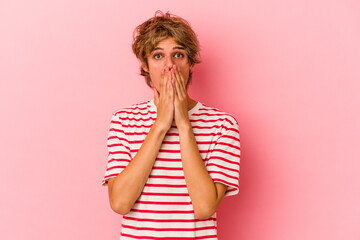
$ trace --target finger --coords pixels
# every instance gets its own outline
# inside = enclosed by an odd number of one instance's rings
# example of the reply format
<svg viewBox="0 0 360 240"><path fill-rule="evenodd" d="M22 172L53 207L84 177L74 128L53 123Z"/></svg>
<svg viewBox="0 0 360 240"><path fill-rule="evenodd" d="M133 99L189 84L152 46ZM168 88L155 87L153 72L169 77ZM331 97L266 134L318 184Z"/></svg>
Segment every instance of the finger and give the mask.
<svg viewBox="0 0 360 240"><path fill-rule="evenodd" d="M174 83L176 90L176 94L177 98L180 98L182 96L181 91L181 87L179 81L179 79L176 79L175 81L175 85Z"/></svg>
<svg viewBox="0 0 360 240"><path fill-rule="evenodd" d="M171 73L169 70L168 72L167 80L166 87L167 85L166 90L166 98L172 97L171 92L172 91L173 91L172 87L171 84L172 86L171 79Z"/></svg>
<svg viewBox="0 0 360 240"><path fill-rule="evenodd" d="M185 89L185 80L182 75L180 69L181 68L176 68L177 72L178 75L180 80L181 80L181 82Z"/></svg>
<svg viewBox="0 0 360 240"><path fill-rule="evenodd" d="M176 67L175 66L175 71L174 72L175 78L179 80L180 84L182 80L181 77L181 76L178 69L180 68Z"/></svg>
<svg viewBox="0 0 360 240"><path fill-rule="evenodd" d="M172 85L173 95L174 101L176 97L176 88L174 76L174 72L172 68L171 73L171 81Z"/></svg>
<svg viewBox="0 0 360 240"><path fill-rule="evenodd" d="M172 101L174 97L174 86L171 80L169 80L169 96Z"/></svg>
<svg viewBox="0 0 360 240"><path fill-rule="evenodd" d="M179 94L181 94L181 96L186 97L186 94L185 87L182 80L181 79L181 74L177 71L179 70L175 70L175 75L178 83L177 87L178 85L179 90Z"/></svg>
<svg viewBox="0 0 360 240"><path fill-rule="evenodd" d="M167 88L167 94L171 93L170 92L171 81L171 77L169 76L166 84Z"/></svg>
<svg viewBox="0 0 360 240"><path fill-rule="evenodd" d="M177 91L178 91L176 86L176 82L174 77L174 73L172 71L172 79L173 93L174 105L177 98L178 98Z"/></svg>
<svg viewBox="0 0 360 240"><path fill-rule="evenodd" d="M161 86L160 97L164 97L166 96L166 92L168 91L166 91L168 79L168 74L165 70L161 83Z"/></svg>
<svg viewBox="0 0 360 240"><path fill-rule="evenodd" d="M170 77L172 84L174 81L174 69L173 68L169 71L170 75Z"/></svg>
<svg viewBox="0 0 360 240"><path fill-rule="evenodd" d="M178 79L176 80L181 81L177 68L178 67L173 67L175 68L174 73L175 79Z"/></svg>
<svg viewBox="0 0 360 240"><path fill-rule="evenodd" d="M179 70L179 75L182 80L181 82L183 87L182 88L184 95L184 96L188 98L188 95L187 88L185 80L182 75L180 71Z"/></svg>
<svg viewBox="0 0 360 240"><path fill-rule="evenodd" d="M178 91L177 87L178 89L177 84L175 80L173 84L174 94L174 98L177 98L178 96L177 90Z"/></svg>
<svg viewBox="0 0 360 240"><path fill-rule="evenodd" d="M177 108L179 104L180 101L179 100L178 91L178 87L176 87L176 82L175 80L174 87L174 108Z"/></svg>

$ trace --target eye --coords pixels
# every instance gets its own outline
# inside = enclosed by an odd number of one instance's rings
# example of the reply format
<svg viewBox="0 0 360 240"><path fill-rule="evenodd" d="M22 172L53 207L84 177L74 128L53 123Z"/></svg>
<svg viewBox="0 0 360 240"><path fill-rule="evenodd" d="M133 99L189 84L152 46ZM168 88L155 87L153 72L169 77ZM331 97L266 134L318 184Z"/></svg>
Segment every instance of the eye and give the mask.
<svg viewBox="0 0 360 240"><path fill-rule="evenodd" d="M161 54L157 53L158 54L154 54L153 57L155 59L160 59L161 58Z"/></svg>
<svg viewBox="0 0 360 240"><path fill-rule="evenodd" d="M184 54L180 52L177 53L176 52L174 56L177 58L185 57L184 56Z"/></svg>

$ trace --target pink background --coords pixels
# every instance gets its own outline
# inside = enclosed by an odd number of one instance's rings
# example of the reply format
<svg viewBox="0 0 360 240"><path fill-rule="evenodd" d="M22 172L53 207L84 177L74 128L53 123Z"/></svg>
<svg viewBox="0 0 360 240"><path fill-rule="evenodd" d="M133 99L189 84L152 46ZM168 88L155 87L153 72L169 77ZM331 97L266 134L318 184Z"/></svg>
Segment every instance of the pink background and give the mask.
<svg viewBox="0 0 360 240"><path fill-rule="evenodd" d="M73 240L119 239L121 217L110 209L107 190L101 184L107 161L106 139L112 112L122 107L152 98L152 92L139 74L138 62L131 51L132 31L136 26L154 15L157 8L179 15L190 21L201 42L203 63L195 68L190 94L195 99L233 114L239 122L241 141L241 170L239 195L224 199L218 211L219 240L273 240L360 239L360 176L359 172L360 104L360 4L354 0L234 1L119 1L59 0L49 1L41 0L27 1L1 0L0 5L0 147L1 168L0 227L1 239Z"/></svg>

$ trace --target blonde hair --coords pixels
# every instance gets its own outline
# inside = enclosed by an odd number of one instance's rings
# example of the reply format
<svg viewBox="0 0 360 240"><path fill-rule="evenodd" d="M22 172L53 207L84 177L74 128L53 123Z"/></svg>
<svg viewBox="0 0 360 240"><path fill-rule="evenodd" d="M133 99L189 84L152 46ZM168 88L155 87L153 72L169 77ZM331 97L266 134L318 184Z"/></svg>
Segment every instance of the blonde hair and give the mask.
<svg viewBox="0 0 360 240"><path fill-rule="evenodd" d="M140 67L140 74L145 77L146 82L149 87L152 88L150 76L143 68L144 63L148 69L147 57L151 53L158 43L171 36L175 41L178 44L185 48L189 63L191 67L200 62L200 49L197 37L190 25L185 19L167 12L165 14L159 10L155 12L155 16L136 27L133 33L133 38L132 49L137 58L141 61L142 65ZM192 79L192 72L190 68L188 84L189 85Z"/></svg>

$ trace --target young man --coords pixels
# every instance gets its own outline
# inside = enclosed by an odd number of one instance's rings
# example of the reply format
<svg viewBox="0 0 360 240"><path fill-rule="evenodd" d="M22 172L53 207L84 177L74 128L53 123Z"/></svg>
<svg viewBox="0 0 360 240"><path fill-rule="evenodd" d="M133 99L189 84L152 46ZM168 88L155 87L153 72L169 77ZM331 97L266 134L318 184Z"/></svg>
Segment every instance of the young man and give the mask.
<svg viewBox="0 0 360 240"><path fill-rule="evenodd" d="M231 115L191 99L187 92L192 76L192 68L196 63L200 63L198 41L195 34L188 23L182 18L166 13L152 18L137 27L134 34L133 51L141 62L141 73L145 78L148 85L154 92L154 99L123 108L113 113L108 140L109 154L107 168L102 182L104 186L108 185L110 205L114 211L124 216L121 231L121 239L153 239L157 238L168 239L183 237L185 239L217 239L216 211L223 197L237 194L239 190L240 152L240 144L238 124L235 118Z"/></svg>

